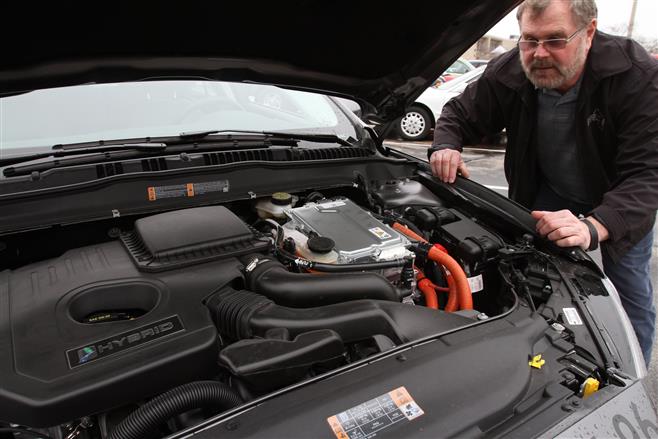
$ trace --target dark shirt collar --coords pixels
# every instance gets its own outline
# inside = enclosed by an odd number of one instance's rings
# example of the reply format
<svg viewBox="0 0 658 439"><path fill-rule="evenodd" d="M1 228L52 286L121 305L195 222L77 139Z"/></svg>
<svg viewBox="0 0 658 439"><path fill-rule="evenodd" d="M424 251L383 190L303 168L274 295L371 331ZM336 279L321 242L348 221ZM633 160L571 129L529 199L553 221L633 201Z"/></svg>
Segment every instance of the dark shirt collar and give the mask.
<svg viewBox="0 0 658 439"><path fill-rule="evenodd" d="M558 91L553 89L539 88L534 88L540 93L547 94L547 95L559 97L561 102L564 103L576 101L581 85L583 79L584 71L579 77L576 83L569 89L565 93L561 93Z"/></svg>

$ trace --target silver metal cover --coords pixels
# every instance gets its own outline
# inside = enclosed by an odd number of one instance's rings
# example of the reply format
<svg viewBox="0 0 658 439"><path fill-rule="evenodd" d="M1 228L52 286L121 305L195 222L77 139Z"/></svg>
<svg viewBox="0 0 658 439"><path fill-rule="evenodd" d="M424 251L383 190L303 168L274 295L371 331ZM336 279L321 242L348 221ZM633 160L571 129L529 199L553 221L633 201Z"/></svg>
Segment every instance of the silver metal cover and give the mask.
<svg viewBox="0 0 658 439"><path fill-rule="evenodd" d="M286 215L291 219L284 227L294 228L307 235L312 231L321 236L331 238L335 243L335 249L338 253L339 263L351 262L365 258L372 258L376 260L388 260L400 258L411 254L406 248L410 243L404 236L375 218L371 214L348 199L343 198L329 201L321 201L317 203L309 203L301 207L285 210Z"/></svg>

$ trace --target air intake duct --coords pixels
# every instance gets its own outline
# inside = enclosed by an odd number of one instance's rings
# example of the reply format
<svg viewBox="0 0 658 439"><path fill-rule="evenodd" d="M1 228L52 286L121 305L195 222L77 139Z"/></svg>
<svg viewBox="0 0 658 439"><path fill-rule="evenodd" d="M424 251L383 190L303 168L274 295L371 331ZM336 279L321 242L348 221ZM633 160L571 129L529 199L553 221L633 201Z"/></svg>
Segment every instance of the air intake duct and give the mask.
<svg viewBox="0 0 658 439"><path fill-rule="evenodd" d="M254 337L265 337L267 330L278 328L285 328L293 338L302 333L325 329L330 329L338 333L345 343L367 339L378 334L384 335L397 344L403 343L426 336L450 330L474 322L465 317L431 309L387 301L369 300L361 300L303 309L280 306L265 297L246 290L239 291L232 288L225 288L208 299L207 304L214 322L221 333L235 340L246 339Z"/></svg>
<svg viewBox="0 0 658 439"><path fill-rule="evenodd" d="M265 296L279 305L296 308L306 308L326 305L362 299L373 299L400 302L402 298L401 292L382 276L373 272L360 272L337 274L328 273L324 274L292 273L282 264L275 260L265 258L260 255L247 257L242 259L246 266L245 275L247 289Z"/></svg>

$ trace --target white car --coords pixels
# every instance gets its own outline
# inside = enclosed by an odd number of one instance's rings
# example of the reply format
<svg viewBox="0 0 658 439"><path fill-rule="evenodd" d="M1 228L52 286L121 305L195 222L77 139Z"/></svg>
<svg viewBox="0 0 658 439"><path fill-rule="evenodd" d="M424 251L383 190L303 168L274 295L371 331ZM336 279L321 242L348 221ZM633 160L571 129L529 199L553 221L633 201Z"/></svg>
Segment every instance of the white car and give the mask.
<svg viewBox="0 0 658 439"><path fill-rule="evenodd" d="M441 113L443 106L452 98L462 93L467 85L479 79L487 66L481 66L450 81L443 84L437 88L431 87L427 88L409 108L405 114L400 120L398 126L398 132L401 137L406 140L421 140L426 138L434 127L437 120Z"/></svg>

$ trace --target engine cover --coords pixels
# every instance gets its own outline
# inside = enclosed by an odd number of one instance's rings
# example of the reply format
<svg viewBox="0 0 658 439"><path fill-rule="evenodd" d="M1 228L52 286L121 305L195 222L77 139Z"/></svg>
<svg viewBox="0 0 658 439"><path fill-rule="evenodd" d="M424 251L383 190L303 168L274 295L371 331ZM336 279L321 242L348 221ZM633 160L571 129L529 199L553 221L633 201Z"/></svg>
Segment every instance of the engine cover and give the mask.
<svg viewBox="0 0 658 439"><path fill-rule="evenodd" d="M69 251L58 258L0 274L0 341L0 420L37 427L51 426L160 393L182 383L211 377L216 369L217 349L217 331L202 300L218 288L240 276L241 263L232 258L159 273L146 273L138 269L122 244L116 241ZM116 316L133 316L133 320L114 320Z"/></svg>

